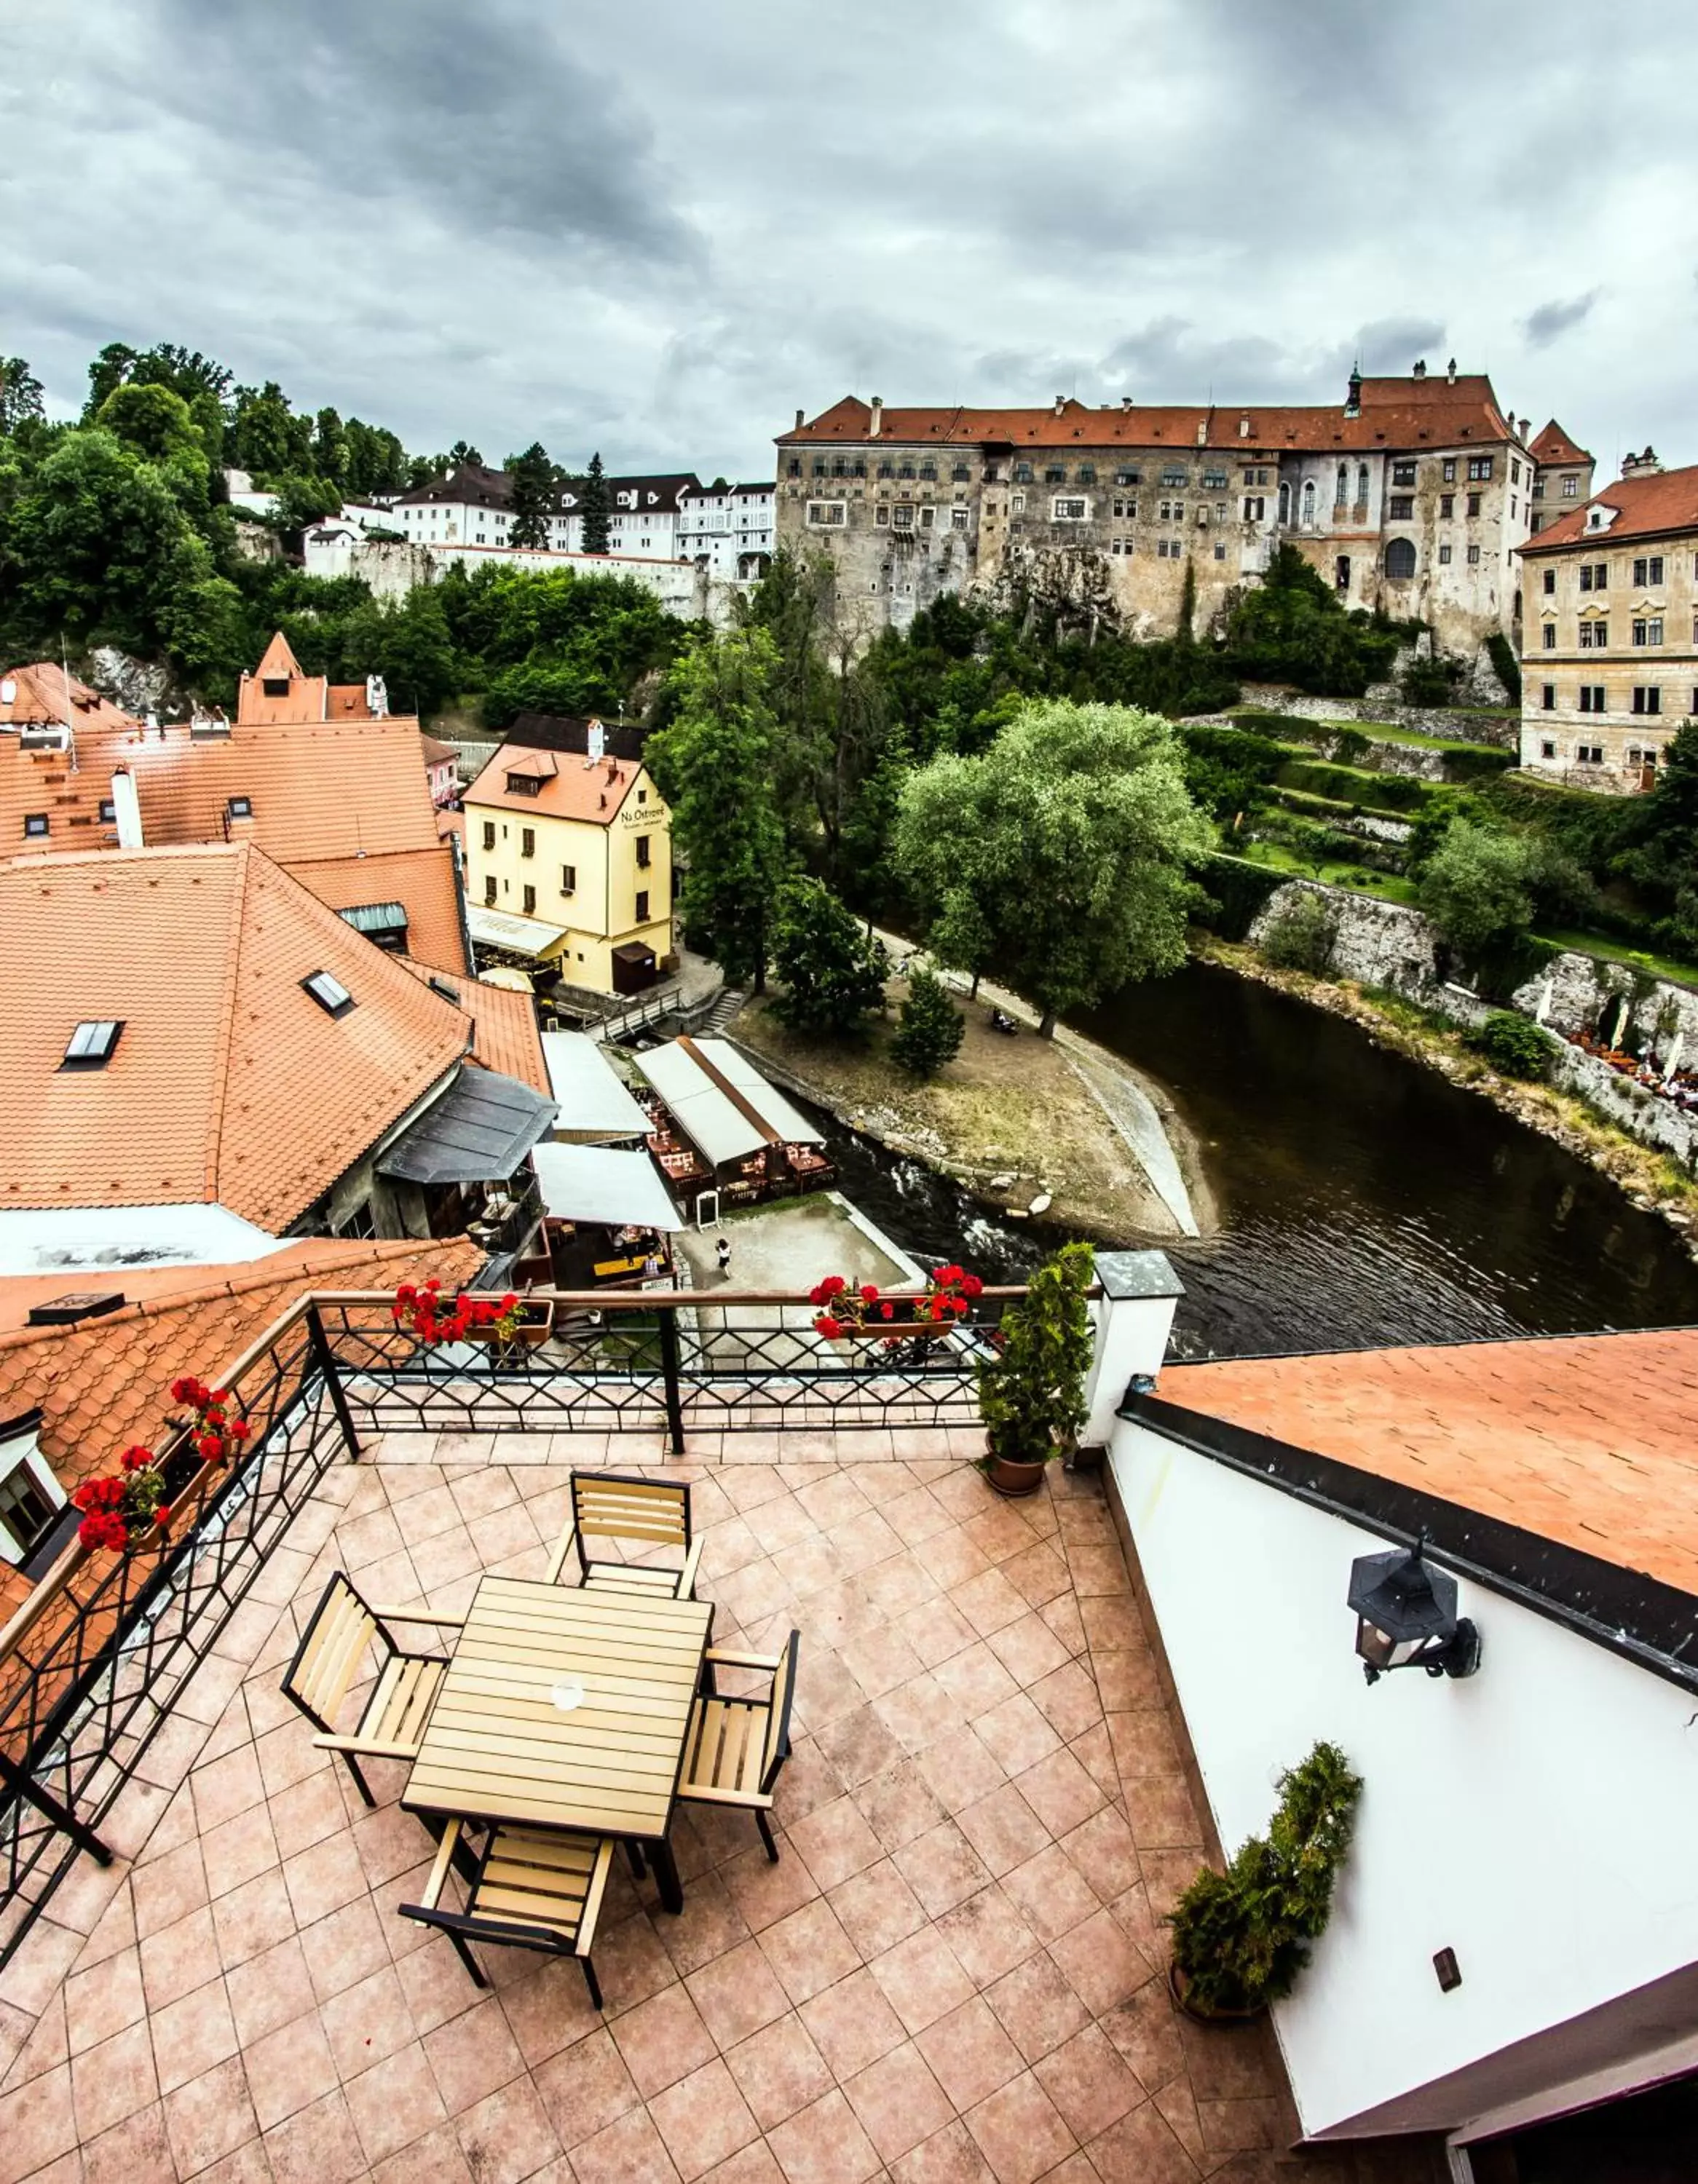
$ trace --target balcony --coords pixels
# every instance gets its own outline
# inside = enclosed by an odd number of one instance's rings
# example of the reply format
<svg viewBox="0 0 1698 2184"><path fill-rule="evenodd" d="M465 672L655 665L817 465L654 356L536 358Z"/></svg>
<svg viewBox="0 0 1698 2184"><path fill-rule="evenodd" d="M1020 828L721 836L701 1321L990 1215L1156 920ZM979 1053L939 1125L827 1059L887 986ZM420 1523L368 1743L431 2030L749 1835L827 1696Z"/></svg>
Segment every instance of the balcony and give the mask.
<svg viewBox="0 0 1698 2184"><path fill-rule="evenodd" d="M1031 1502L998 1502L977 1474L971 1364L981 1329L856 1361L818 1343L800 1298L715 1295L556 1299L556 1338L538 1352L421 1353L378 1296L319 1296L298 1306L227 1375L255 1429L241 1468L190 1485L167 1544L123 1560L71 1551L0 1642L0 2184L41 2176L612 2180L1092 2179L1271 2178L1293 2125L1265 2030L1198 2030L1170 2004L1160 1919L1209 1841L1162 1678L1098 1481L1055 1468ZM595 1948L606 2011L593 2012L575 1966L487 1950L490 1991L472 1986L444 1937L396 1915L422 1888L432 1842L398 1802L405 1767L377 1762L369 1812L278 1685L328 1573L344 1568L373 1599L456 1614L484 1572L541 1577L573 1465L690 1479L716 1645L762 1647L794 1625L802 1635L792 1757L777 1790L778 1864L769 1866L745 1814L679 1817L672 1833L686 1903L675 1917L617 1864ZM1330 2149L1327 2178L1366 2177L1349 2148ZM1374 2178L1427 2174L1380 2153Z"/></svg>

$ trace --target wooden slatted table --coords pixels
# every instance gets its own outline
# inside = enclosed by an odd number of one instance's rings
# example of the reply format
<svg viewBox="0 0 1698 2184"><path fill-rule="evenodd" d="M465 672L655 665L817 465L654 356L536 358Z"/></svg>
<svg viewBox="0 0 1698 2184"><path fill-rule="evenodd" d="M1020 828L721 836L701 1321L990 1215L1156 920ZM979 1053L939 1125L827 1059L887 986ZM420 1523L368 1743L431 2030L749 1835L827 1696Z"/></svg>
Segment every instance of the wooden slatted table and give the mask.
<svg viewBox="0 0 1698 2184"><path fill-rule="evenodd" d="M713 1621L712 1603L582 1590L489 1575L479 1585L438 1696L401 1802L419 1814L581 1830L635 1841L650 1852L666 1907L679 1910L683 1898L666 1838L675 1802L689 1720ZM582 1702L566 1711L554 1699L556 1686L570 1679L583 1685Z"/></svg>

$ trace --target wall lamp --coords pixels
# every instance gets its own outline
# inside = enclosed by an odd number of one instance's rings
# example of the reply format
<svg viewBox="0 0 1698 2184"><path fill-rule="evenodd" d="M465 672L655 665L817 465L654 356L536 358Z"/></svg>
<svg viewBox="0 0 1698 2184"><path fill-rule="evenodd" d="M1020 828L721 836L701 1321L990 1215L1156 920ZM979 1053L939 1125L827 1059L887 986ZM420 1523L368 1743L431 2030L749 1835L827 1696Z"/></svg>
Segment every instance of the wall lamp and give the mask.
<svg viewBox="0 0 1698 2184"><path fill-rule="evenodd" d="M1359 1617L1355 1647L1370 1685L1383 1674L1405 1667L1422 1667L1431 1676L1466 1677L1480 1666L1481 1642L1476 1624L1457 1615L1458 1587L1453 1577L1426 1563L1424 1532L1412 1547L1359 1557L1353 1562L1348 1601Z"/></svg>

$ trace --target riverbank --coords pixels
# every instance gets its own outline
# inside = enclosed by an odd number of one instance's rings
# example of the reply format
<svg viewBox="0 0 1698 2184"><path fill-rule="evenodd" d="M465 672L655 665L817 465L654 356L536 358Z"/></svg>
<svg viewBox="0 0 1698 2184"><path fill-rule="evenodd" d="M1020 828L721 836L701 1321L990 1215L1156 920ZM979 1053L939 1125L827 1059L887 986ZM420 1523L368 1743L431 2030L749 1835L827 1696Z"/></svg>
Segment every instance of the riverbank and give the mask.
<svg viewBox="0 0 1698 2184"><path fill-rule="evenodd" d="M1271 966L1254 946L1194 933L1192 949L1200 959L1284 993L1362 1028L1375 1043L1423 1065L1460 1088L1477 1095L1611 1179L1639 1210L1658 1213L1679 1232L1689 1254L1698 1260L1698 1184L1669 1158L1626 1134L1571 1093L1500 1076L1468 1045L1461 1030L1448 1028L1418 1006L1346 980L1324 978Z"/></svg>
<svg viewBox="0 0 1698 2184"><path fill-rule="evenodd" d="M887 1015L871 1027L865 1044L826 1046L788 1031L764 1000L747 1003L729 1031L774 1078L893 1154L919 1161L953 1178L990 1209L1019 1218L1041 1196L1050 1199L1043 1220L1103 1244L1144 1244L1193 1234L1212 1226L1213 1211L1197 1155L1164 1093L1119 1058L1073 1035L1044 1041L1025 1026L1013 1039L990 1028L991 1001L1014 1012L1013 997L956 995L966 1028L961 1053L934 1079L919 1084L890 1060L888 1049L906 982L899 976L890 981Z"/></svg>

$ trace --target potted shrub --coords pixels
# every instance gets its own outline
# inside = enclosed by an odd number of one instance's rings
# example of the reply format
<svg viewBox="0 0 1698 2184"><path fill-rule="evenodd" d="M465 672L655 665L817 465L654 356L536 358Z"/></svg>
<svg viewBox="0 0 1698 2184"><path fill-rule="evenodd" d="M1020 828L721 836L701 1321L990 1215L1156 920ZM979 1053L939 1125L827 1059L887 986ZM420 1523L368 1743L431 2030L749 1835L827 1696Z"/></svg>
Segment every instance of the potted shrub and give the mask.
<svg viewBox="0 0 1698 2184"><path fill-rule="evenodd" d="M550 1301L533 1302L510 1290L499 1299L475 1298L462 1291L450 1299L442 1295L440 1280L433 1279L420 1286L403 1283L396 1290L391 1308L394 1323L406 1326L427 1348L462 1341L490 1345L498 1353L540 1346L551 1333L553 1308Z"/></svg>
<svg viewBox="0 0 1698 2184"><path fill-rule="evenodd" d="M1033 1275L1025 1298L1010 1307L992 1339L995 1350L977 1368L980 1416L987 1432L987 1451L981 1466L993 1490L1007 1496L1031 1494L1042 1485L1045 1464L1072 1449L1087 1417L1085 1385L1094 1349L1086 1298L1094 1276L1094 1255L1088 1243L1068 1244Z"/></svg>
<svg viewBox="0 0 1698 2184"><path fill-rule="evenodd" d="M1334 1881L1351 1839L1356 1807L1363 1786L1336 1746L1318 1741L1304 1762L1280 1777L1281 1797L1265 1836L1249 1837L1221 1874L1204 1867L1184 1892L1167 1921L1173 1932L1170 1984L1179 2006L1198 2021L1231 2022L1252 2018L1290 1992L1330 1914Z"/></svg>

